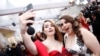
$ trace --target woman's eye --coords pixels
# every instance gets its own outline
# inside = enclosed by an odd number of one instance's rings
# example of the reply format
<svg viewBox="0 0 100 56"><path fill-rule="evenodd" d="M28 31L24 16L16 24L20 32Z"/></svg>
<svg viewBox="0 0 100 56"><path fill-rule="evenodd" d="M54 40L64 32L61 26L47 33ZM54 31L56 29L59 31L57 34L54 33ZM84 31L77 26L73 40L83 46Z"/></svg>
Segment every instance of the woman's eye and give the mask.
<svg viewBox="0 0 100 56"><path fill-rule="evenodd" d="M63 26L63 23L60 23L62 24L58 24L61 26Z"/></svg>
<svg viewBox="0 0 100 56"><path fill-rule="evenodd" d="M45 28L48 28L48 25L46 25Z"/></svg>

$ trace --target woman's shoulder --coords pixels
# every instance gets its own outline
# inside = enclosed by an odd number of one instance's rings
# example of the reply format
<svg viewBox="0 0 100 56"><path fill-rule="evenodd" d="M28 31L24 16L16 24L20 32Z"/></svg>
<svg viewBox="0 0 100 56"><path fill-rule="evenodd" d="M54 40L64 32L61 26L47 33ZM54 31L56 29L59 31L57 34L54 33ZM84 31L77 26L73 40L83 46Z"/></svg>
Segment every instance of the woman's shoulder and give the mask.
<svg viewBox="0 0 100 56"><path fill-rule="evenodd" d="M80 28L80 33L81 31L82 36L87 36L89 34L90 36L91 32L90 31L84 28Z"/></svg>
<svg viewBox="0 0 100 56"><path fill-rule="evenodd" d="M47 46L48 42L49 41L45 40L41 42L46 46Z"/></svg>
<svg viewBox="0 0 100 56"><path fill-rule="evenodd" d="M80 29L82 36L87 38L88 37L95 37L93 33L88 30L84 28L80 28Z"/></svg>
<svg viewBox="0 0 100 56"><path fill-rule="evenodd" d="M49 44L47 40L43 40L45 41L42 41L42 43L46 48L48 51Z"/></svg>
<svg viewBox="0 0 100 56"><path fill-rule="evenodd" d="M85 32L86 33L91 32L85 28L80 28L81 33Z"/></svg>

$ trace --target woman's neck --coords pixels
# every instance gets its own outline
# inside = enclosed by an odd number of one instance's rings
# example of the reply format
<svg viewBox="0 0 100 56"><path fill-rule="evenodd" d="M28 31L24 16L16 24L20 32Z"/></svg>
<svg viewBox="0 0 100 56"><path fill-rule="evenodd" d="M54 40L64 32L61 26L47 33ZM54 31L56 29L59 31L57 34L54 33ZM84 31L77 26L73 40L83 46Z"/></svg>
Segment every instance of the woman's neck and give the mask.
<svg viewBox="0 0 100 56"><path fill-rule="evenodd" d="M47 36L47 40L55 41L53 40L55 40L54 36Z"/></svg>
<svg viewBox="0 0 100 56"><path fill-rule="evenodd" d="M71 34L67 34L70 36L74 36L76 34L73 32L69 33Z"/></svg>

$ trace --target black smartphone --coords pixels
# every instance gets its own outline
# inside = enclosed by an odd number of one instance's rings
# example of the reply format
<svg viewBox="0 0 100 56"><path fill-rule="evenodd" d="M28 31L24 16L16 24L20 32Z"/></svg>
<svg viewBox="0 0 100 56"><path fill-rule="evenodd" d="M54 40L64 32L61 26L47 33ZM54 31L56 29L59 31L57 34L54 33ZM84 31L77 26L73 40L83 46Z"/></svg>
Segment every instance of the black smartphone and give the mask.
<svg viewBox="0 0 100 56"><path fill-rule="evenodd" d="M33 9L33 5L31 3L27 5L25 11L25 12L31 9ZM27 20L34 20L34 17L30 18ZM28 23L27 26L33 25L32 24L32 23Z"/></svg>
<svg viewBox="0 0 100 56"><path fill-rule="evenodd" d="M33 9L33 5L31 3L26 6L26 11L31 10L29 9Z"/></svg>

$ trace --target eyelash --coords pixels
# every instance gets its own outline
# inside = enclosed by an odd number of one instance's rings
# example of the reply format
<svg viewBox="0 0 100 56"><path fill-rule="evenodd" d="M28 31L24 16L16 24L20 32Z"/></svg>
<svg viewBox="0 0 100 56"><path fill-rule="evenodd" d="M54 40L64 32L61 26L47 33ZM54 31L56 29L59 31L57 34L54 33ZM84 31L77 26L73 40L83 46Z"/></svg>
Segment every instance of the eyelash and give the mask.
<svg viewBox="0 0 100 56"><path fill-rule="evenodd" d="M63 26L63 23L60 23L62 24L60 24L58 25ZM69 22L66 22L68 21L64 22L65 24Z"/></svg>
<svg viewBox="0 0 100 56"><path fill-rule="evenodd" d="M61 26L63 26L63 23L60 23L62 24L58 24Z"/></svg>
<svg viewBox="0 0 100 56"><path fill-rule="evenodd" d="M48 26L45 26L45 28L48 28ZM54 27L52 24L51 27Z"/></svg>

